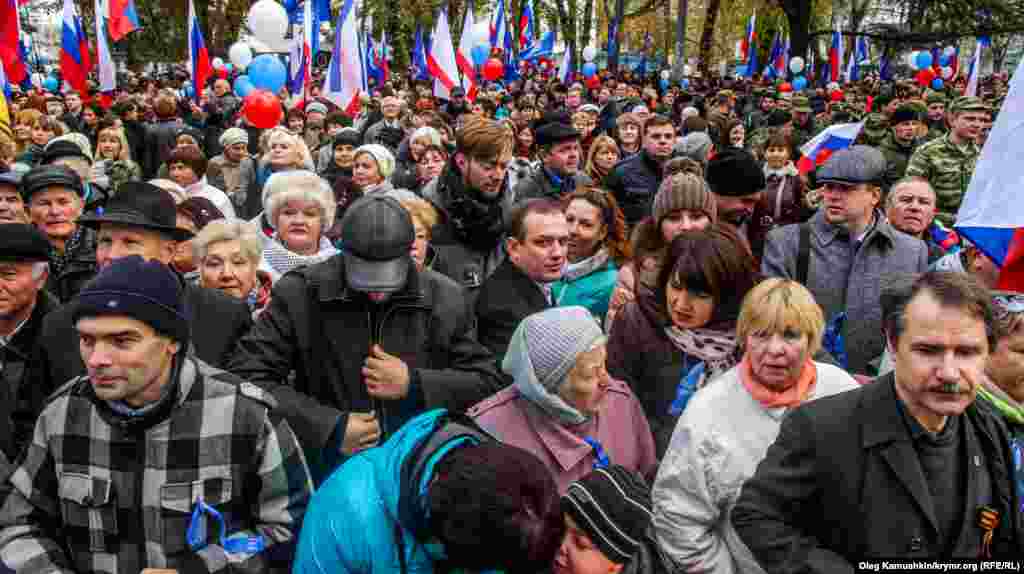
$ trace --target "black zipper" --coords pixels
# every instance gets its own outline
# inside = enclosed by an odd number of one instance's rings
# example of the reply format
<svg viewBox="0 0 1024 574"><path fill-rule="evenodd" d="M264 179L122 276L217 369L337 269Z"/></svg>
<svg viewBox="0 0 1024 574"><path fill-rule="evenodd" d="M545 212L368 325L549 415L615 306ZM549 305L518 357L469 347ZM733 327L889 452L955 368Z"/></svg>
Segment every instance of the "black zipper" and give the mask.
<svg viewBox="0 0 1024 574"><path fill-rule="evenodd" d="M386 322L393 312L399 309L420 310L424 310L429 311L429 307L421 305L407 305L395 304L387 308L376 325L371 325L371 345L376 344L383 346L383 330ZM378 419L381 429L381 437L386 438L390 436L385 421L383 400L374 398L374 407L378 414ZM371 317L369 311L367 317Z"/></svg>

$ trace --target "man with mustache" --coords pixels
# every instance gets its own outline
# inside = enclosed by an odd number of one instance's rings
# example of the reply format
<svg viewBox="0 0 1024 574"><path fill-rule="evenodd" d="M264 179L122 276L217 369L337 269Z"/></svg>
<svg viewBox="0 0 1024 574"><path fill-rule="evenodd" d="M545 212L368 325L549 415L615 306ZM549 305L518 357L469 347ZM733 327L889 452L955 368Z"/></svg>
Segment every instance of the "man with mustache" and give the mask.
<svg viewBox="0 0 1024 574"><path fill-rule="evenodd" d="M894 229L878 207L886 162L880 151L868 146L856 145L833 154L819 170L817 180L821 186L823 199L821 207L807 222L789 225L768 231L762 262L762 275L796 280L809 288L831 324L840 323L848 361L843 366L852 373L867 374L872 362L882 354L880 293L882 277L899 272L925 272L928 264L928 250L924 242Z"/></svg>
<svg viewBox="0 0 1024 574"><path fill-rule="evenodd" d="M792 572L836 573L853 572L856 561L872 557L908 559L939 558L1001 559L1018 556L1024 541L1019 495L1013 483L1013 461L1007 429L991 410L974 402L997 331L989 291L972 276L949 272L930 272L913 281L894 304L895 311L886 315L885 341L894 356L895 370L869 385L801 406L783 419L780 432L754 476L745 484L731 517L738 534L767 573Z"/></svg>

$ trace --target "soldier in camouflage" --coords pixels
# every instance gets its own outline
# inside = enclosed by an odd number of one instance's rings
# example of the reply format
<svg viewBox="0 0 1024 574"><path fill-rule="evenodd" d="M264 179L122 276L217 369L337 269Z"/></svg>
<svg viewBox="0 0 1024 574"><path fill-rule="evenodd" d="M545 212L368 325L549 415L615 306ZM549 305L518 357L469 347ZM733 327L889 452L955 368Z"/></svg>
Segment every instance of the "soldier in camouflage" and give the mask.
<svg viewBox="0 0 1024 574"><path fill-rule="evenodd" d="M808 97L801 94L793 96L791 100L791 106L793 118L793 133L792 140L795 148L799 148L817 134L813 113Z"/></svg>
<svg viewBox="0 0 1024 574"><path fill-rule="evenodd" d="M775 101L775 97L774 93L768 90L763 90L759 102L759 108L748 115L746 125L747 133L752 133L765 126L768 117L770 113L774 108Z"/></svg>
<svg viewBox="0 0 1024 574"><path fill-rule="evenodd" d="M946 98L941 92L932 92L927 95L925 102L927 106L927 118L926 123L928 130L928 134L924 140L928 141L939 138L947 132L947 127L945 118L946 106Z"/></svg>
<svg viewBox="0 0 1024 574"><path fill-rule="evenodd" d="M883 191L887 193L893 185L904 177L908 163L918 144L916 137L916 133L923 117L915 107L907 105L901 105L893 114L889 122L892 127L878 146L885 157L887 164L886 171L883 181Z"/></svg>
<svg viewBox="0 0 1024 574"><path fill-rule="evenodd" d="M944 136L921 145L912 156L906 171L906 176L919 176L927 179L936 192L938 212L937 218L946 225L952 225L980 153L976 141L980 130L987 119L990 109L979 97L965 96L956 99L953 103L947 117L951 129Z"/></svg>
<svg viewBox="0 0 1024 574"><path fill-rule="evenodd" d="M889 122L884 114L875 112L868 115L865 120L865 124L860 139L867 145L881 148L882 143L889 133Z"/></svg>
<svg viewBox="0 0 1024 574"><path fill-rule="evenodd" d="M730 90L722 90L716 95L715 102L715 107L708 113L707 120L709 129L709 133L718 146L723 146L728 145L728 135L726 129L730 121L736 117L733 111L734 99L734 93Z"/></svg>

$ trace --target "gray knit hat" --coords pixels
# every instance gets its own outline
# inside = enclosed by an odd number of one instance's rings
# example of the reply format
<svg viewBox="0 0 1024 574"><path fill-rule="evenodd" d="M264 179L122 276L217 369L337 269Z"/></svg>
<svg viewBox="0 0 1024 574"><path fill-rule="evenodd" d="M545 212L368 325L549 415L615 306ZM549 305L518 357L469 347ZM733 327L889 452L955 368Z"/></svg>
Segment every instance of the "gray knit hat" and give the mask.
<svg viewBox="0 0 1024 574"><path fill-rule="evenodd" d="M569 306L548 309L526 317L517 328L522 334L527 344L528 355L536 379L547 391L555 393L575 363L578 355L590 349L604 336L602 330L589 311L580 306ZM502 368L509 374L513 374L505 363Z"/></svg>
<svg viewBox="0 0 1024 574"><path fill-rule="evenodd" d="M707 184L703 179L701 166L693 160L686 158L674 158L667 163L664 171L665 176L652 203L652 214L655 220L659 225L663 218L675 211L684 209L702 212L714 223L717 219L717 203Z"/></svg>
<svg viewBox="0 0 1024 574"><path fill-rule="evenodd" d="M219 140L220 145L225 148L240 143L248 144L248 133L240 128L233 127L224 131Z"/></svg>

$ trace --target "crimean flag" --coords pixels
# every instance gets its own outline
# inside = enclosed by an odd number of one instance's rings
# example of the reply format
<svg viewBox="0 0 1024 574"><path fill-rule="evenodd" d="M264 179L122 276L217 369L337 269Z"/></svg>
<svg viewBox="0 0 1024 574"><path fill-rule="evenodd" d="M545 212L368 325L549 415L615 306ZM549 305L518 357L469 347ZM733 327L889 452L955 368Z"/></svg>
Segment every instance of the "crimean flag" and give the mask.
<svg viewBox="0 0 1024 574"><path fill-rule="evenodd" d="M123 38L140 27L138 15L136 9L134 0L107 0L109 4L108 22L107 25L109 34L111 41L116 42Z"/></svg>

